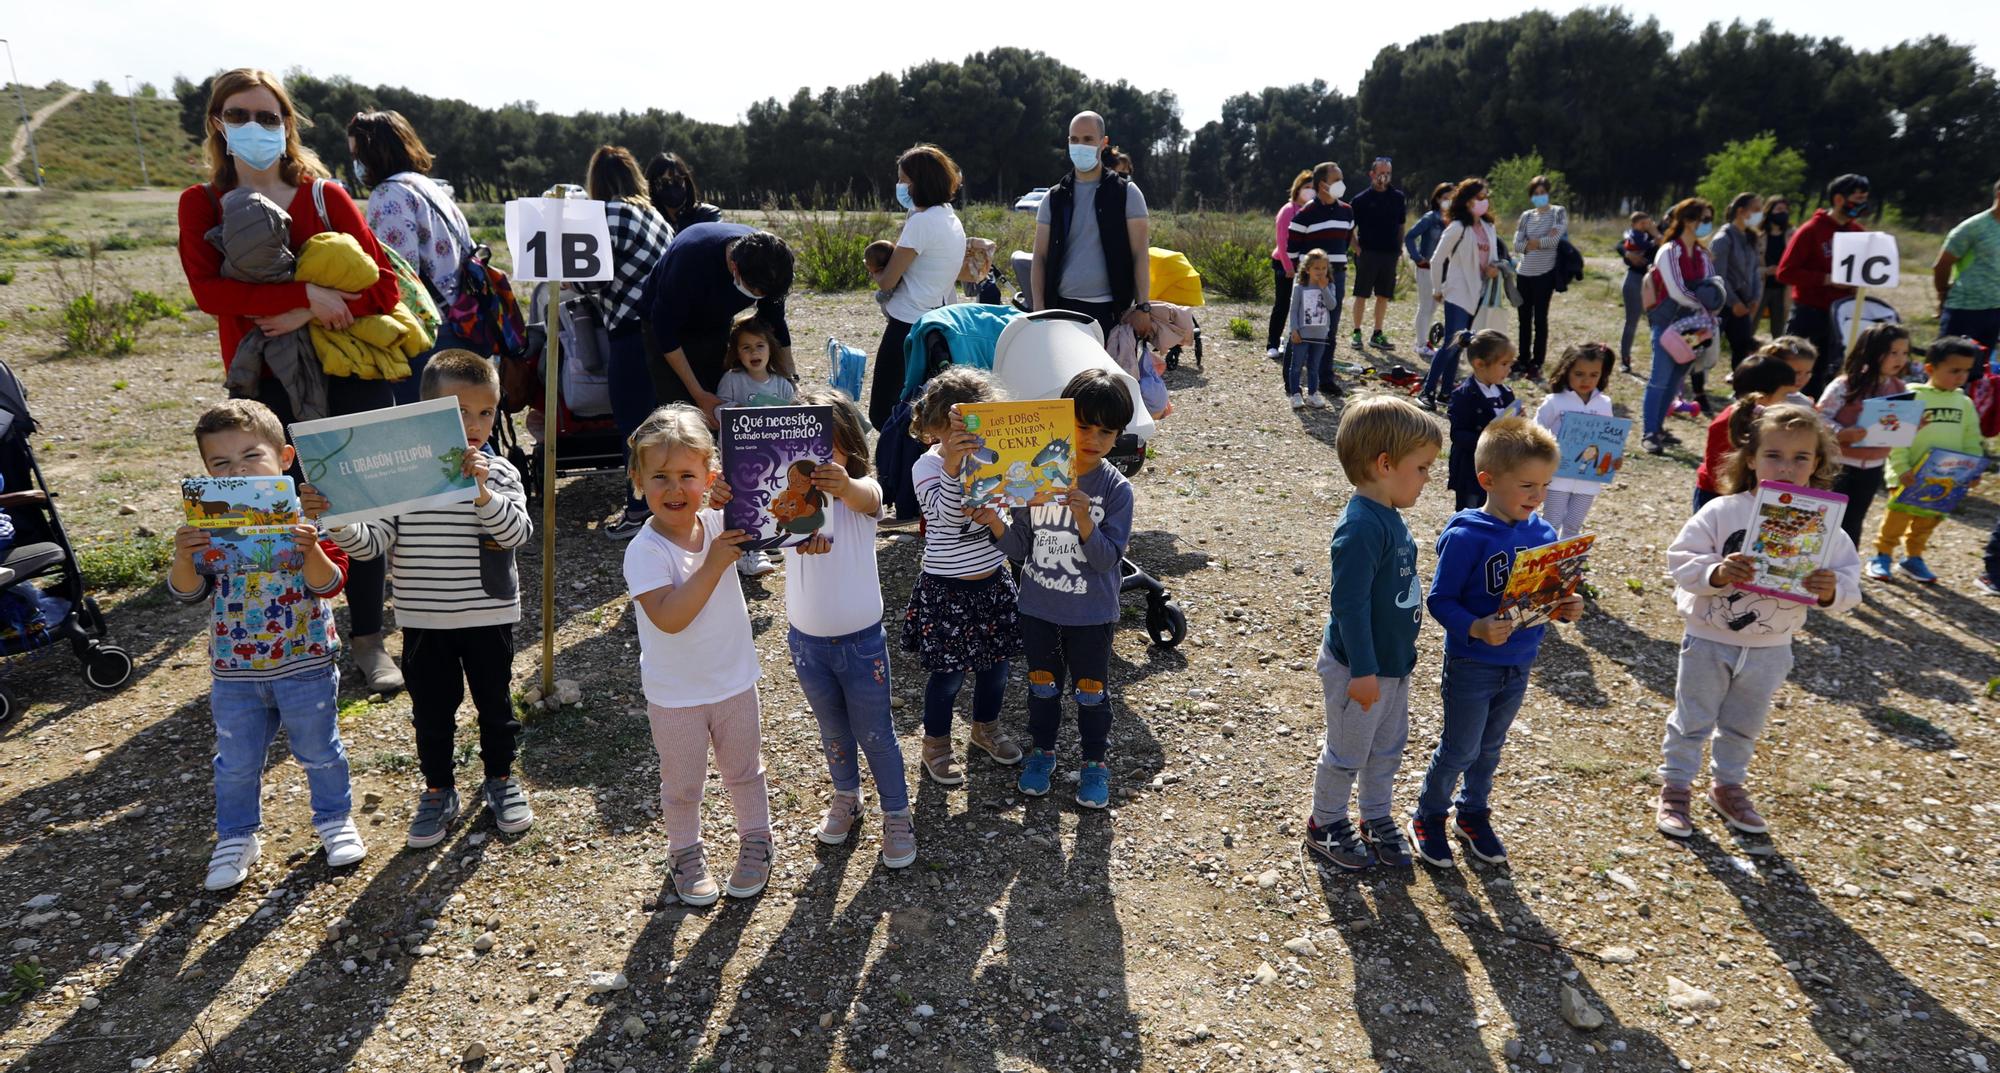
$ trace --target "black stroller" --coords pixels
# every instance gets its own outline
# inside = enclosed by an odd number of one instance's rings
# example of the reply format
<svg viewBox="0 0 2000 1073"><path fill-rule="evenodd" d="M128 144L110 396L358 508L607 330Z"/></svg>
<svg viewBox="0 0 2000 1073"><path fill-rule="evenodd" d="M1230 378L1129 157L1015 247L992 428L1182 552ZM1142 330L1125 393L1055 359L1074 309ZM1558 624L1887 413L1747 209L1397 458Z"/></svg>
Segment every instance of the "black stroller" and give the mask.
<svg viewBox="0 0 2000 1073"><path fill-rule="evenodd" d="M0 594L34 600L45 612L30 626L8 630L0 639L0 656L19 655L67 641L79 659L85 680L97 689L114 690L130 679L134 660L122 649L106 641L107 629L103 614L88 594L73 548L63 528L55 505L56 493L49 490L28 440L37 427L27 407L24 387L4 362L0 362L0 477L5 479L0 504L12 521L16 540L0 561ZM16 703L4 687L0 687L0 723L13 716ZM39 590L34 580L53 577L54 584Z"/></svg>

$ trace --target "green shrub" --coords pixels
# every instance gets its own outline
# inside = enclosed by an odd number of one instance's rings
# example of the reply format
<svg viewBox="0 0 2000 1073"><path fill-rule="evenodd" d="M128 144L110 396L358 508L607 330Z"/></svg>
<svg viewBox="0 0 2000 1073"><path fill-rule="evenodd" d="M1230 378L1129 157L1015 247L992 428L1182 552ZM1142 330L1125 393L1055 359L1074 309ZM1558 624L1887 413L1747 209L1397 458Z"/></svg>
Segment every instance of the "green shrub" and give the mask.
<svg viewBox="0 0 2000 1073"><path fill-rule="evenodd" d="M1255 301L1267 293L1270 257L1268 251L1271 236L1268 222L1253 215L1204 212L1171 214L1155 220L1152 244L1184 253L1203 278L1204 293Z"/></svg>
<svg viewBox="0 0 2000 1073"><path fill-rule="evenodd" d="M1705 158L1706 172L1696 189L1698 195L1710 201L1717 211L1718 227L1729 202L1736 194L1747 191L1761 195L1778 194L1787 197L1795 206L1799 204L1807 168L1805 159L1796 149L1779 146L1773 133L1767 130L1750 139L1731 141Z"/></svg>
<svg viewBox="0 0 2000 1073"><path fill-rule="evenodd" d="M1254 328L1250 320L1244 317L1233 317L1228 322L1227 329L1231 339L1246 341L1253 339Z"/></svg>
<svg viewBox="0 0 2000 1073"><path fill-rule="evenodd" d="M1545 176L1551 183L1552 203L1562 203L1565 197L1566 180L1561 171L1549 168L1537 149L1527 154L1514 156L1492 164L1485 176L1489 184L1491 203L1490 210L1496 221L1512 221L1530 207L1528 184L1537 175Z"/></svg>
<svg viewBox="0 0 2000 1073"><path fill-rule="evenodd" d="M842 198L832 210L813 210L798 207L797 201L789 209L767 204L765 210L774 230L785 239L795 257L795 281L806 288L826 292L850 291L868 287L872 283L861 255L869 244L878 239L893 239L896 232L892 219L882 211L856 209L850 199Z"/></svg>
<svg viewBox="0 0 2000 1073"><path fill-rule="evenodd" d="M1259 300L1265 295L1270 274L1271 257L1265 250L1246 247L1232 240L1207 249L1199 258L1189 257L1202 276L1204 291L1217 293L1230 298L1245 300Z"/></svg>
<svg viewBox="0 0 2000 1073"><path fill-rule="evenodd" d="M0 286L11 285L15 277L15 269L11 266L0 268Z"/></svg>
<svg viewBox="0 0 2000 1073"><path fill-rule="evenodd" d="M104 542L79 548L77 554L78 566L89 584L98 590L109 591L150 586L160 580L170 562L173 545L170 539L159 536Z"/></svg>
<svg viewBox="0 0 2000 1073"><path fill-rule="evenodd" d="M35 248L50 258L63 259L74 259L84 257L88 251L86 247L60 233L55 233L44 236L35 243Z"/></svg>
<svg viewBox="0 0 2000 1073"><path fill-rule="evenodd" d="M139 237L123 232L107 235L103 242L103 248L108 251L126 251L139 249L143 244Z"/></svg>

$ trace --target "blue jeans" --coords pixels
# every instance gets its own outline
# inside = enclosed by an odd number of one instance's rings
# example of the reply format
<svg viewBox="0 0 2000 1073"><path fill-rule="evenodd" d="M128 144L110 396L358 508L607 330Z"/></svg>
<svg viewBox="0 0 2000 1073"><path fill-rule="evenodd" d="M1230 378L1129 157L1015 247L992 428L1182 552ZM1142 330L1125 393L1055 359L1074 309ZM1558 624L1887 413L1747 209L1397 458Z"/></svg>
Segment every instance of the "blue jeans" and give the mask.
<svg viewBox="0 0 2000 1073"><path fill-rule="evenodd" d="M890 666L884 630L880 623L845 636L817 637L792 628L788 632L788 645L800 685L817 720L833 786L837 791L853 793L861 786L856 752L866 755L882 810L896 813L909 807L905 768L891 714Z"/></svg>
<svg viewBox="0 0 2000 1073"><path fill-rule="evenodd" d="M1327 344L1320 355L1319 364L1319 380L1321 384L1337 384L1333 360L1340 329L1340 320L1346 296L1346 265L1335 265L1330 274L1330 282L1336 295L1328 327Z"/></svg>
<svg viewBox="0 0 2000 1073"><path fill-rule="evenodd" d="M261 777L269 748L281 724L285 730L290 751L307 776L314 826L346 818L352 809L347 752L339 736L337 720L338 672L332 665L271 680L213 679L210 704L217 737L213 763L216 803L216 828L219 839L247 835L259 830Z"/></svg>
<svg viewBox="0 0 2000 1073"><path fill-rule="evenodd" d="M1459 339L1464 332L1469 331L1474 317L1473 313L1447 301L1444 305L1443 321L1444 327L1444 345L1440 347L1429 368L1422 389L1422 394L1442 400L1455 388L1460 350Z"/></svg>
<svg viewBox="0 0 2000 1073"><path fill-rule="evenodd" d="M1441 688L1443 723L1440 741L1433 753L1424 778L1416 810L1417 817L1442 816L1454 806L1461 812L1487 812L1492 782L1508 732L1523 702L1530 667L1492 664L1465 657L1447 657ZM1454 802L1452 796L1462 774L1463 782Z"/></svg>
<svg viewBox="0 0 2000 1073"><path fill-rule="evenodd" d="M1643 436L1656 436L1662 431L1671 406L1680 389L1682 381L1691 365L1678 364L1661 344L1662 335L1671 321L1657 319L1651 328L1652 359L1650 373L1643 397Z"/></svg>
<svg viewBox="0 0 2000 1073"><path fill-rule="evenodd" d="M967 671L931 671L925 686L923 720L925 736L941 737L950 735L955 704L967 676ZM974 680L973 697L973 721L981 723L993 722L1000 716L1012 663L1003 660L972 672Z"/></svg>
<svg viewBox="0 0 2000 1073"><path fill-rule="evenodd" d="M1285 392L1287 396L1300 395L1302 379L1306 392L1317 393L1321 382L1320 363L1325 360L1331 348L1330 342L1301 342L1290 345L1284 371Z"/></svg>
<svg viewBox="0 0 2000 1073"><path fill-rule="evenodd" d="M653 358L647 354L642 325L636 320L610 331L607 377L611 398L613 420L622 438L629 438L659 404L649 365ZM646 512L644 501L632 493L627 481L627 514L641 515Z"/></svg>

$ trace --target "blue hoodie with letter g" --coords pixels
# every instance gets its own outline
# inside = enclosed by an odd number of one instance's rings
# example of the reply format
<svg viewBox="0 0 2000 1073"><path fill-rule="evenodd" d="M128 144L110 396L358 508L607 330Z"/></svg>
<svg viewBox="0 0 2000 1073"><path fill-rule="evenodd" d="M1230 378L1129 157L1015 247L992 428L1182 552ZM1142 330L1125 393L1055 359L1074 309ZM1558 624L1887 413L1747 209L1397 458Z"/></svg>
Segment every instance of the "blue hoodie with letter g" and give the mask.
<svg viewBox="0 0 2000 1073"><path fill-rule="evenodd" d="M1520 550L1544 546L1558 540L1557 532L1537 513L1518 523L1509 522L1478 508L1456 512L1441 532L1437 542L1438 564L1427 599L1428 611L1445 629L1447 658L1461 657L1498 665L1525 666L1533 662L1547 625L1515 630L1503 645L1494 646L1469 636L1471 623L1495 612L1506 589L1515 555Z"/></svg>

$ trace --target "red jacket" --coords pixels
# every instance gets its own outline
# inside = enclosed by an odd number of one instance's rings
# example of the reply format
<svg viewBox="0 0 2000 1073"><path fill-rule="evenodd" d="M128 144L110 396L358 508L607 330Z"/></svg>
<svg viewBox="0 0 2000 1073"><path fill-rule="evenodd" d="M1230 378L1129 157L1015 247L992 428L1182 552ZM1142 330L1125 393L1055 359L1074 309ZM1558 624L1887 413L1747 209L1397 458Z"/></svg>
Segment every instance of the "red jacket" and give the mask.
<svg viewBox="0 0 2000 1073"><path fill-rule="evenodd" d="M1826 311L1836 301L1852 293L1853 288L1833 286L1825 282L1833 267L1832 244L1835 232L1864 230L1856 221L1837 223L1827 209L1821 209L1794 231L1781 257L1776 274L1779 281L1792 287L1792 299L1794 304Z"/></svg>
<svg viewBox="0 0 2000 1073"><path fill-rule="evenodd" d="M216 317L225 371L245 334L257 329L252 318L280 314L309 305L305 283L259 284L222 277L222 252L205 238L208 231L219 222L217 206L202 185L183 190L178 207L179 251L189 286L198 308ZM383 314L393 311L401 295L391 264L352 199L337 183L327 182L323 192L328 217L336 230L354 237L377 264L381 273L376 284L348 305L356 316ZM291 216L290 243L295 253L314 235L323 231L309 181L299 186L290 204L282 207Z"/></svg>

